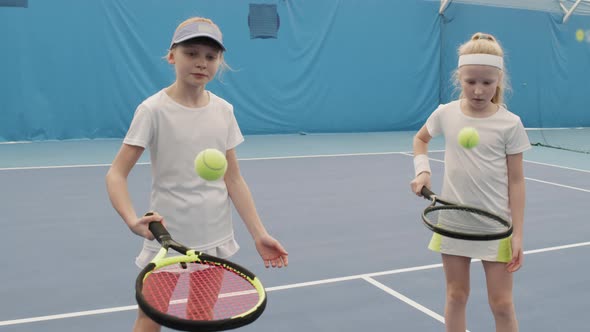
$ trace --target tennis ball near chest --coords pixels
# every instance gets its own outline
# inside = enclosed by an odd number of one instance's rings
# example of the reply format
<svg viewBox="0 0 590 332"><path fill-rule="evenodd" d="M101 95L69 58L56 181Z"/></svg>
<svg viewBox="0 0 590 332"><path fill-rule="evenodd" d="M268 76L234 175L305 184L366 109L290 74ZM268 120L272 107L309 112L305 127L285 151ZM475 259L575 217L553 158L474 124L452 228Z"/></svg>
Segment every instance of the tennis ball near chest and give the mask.
<svg viewBox="0 0 590 332"><path fill-rule="evenodd" d="M194 163L195 165L195 170L198 175L205 180L210 181L214 181L219 179L223 177L227 169L227 161L225 156L220 150L209 148L211 149L206 149L200 152L195 159Z"/></svg>
<svg viewBox="0 0 590 332"><path fill-rule="evenodd" d="M461 146L465 148L469 149L473 148L478 145L479 141L479 135L476 129L472 127L465 127L459 132L458 137L458 141Z"/></svg>

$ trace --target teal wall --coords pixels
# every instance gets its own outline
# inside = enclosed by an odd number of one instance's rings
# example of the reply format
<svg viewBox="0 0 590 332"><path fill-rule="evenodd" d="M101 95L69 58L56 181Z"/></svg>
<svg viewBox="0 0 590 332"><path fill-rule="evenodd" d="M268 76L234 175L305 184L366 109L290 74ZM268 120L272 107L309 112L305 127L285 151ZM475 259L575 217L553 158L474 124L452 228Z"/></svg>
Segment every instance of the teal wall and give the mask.
<svg viewBox="0 0 590 332"><path fill-rule="evenodd" d="M237 0L51 0L28 0L28 8L0 7L0 141L56 140L87 138L119 138L124 136L138 103L174 81L173 69L163 59L175 27L189 16L204 16L213 19L223 31L227 48L226 59L233 69L208 88L232 103L243 132L249 134L312 132L355 132L415 130L438 105L454 98L448 77L456 65L456 47L477 31L494 33L507 49L506 60L514 91L508 99L508 107L519 115L527 127L590 125L589 116L585 105L589 105L590 43L575 39L576 30L590 30L590 18L574 15L566 25L560 24L561 16L545 12L451 4L443 16L438 16L439 2L422 0L403 1L375 0L264 0L255 2L276 4L281 21L277 39L251 39L247 22L250 1Z"/></svg>

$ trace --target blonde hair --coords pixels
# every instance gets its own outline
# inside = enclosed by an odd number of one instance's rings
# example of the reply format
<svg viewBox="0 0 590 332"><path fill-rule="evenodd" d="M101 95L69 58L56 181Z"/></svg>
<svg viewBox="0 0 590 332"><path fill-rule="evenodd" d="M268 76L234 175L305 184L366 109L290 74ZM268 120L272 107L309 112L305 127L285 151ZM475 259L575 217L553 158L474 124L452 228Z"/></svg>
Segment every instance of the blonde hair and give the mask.
<svg viewBox="0 0 590 332"><path fill-rule="evenodd" d="M219 28L211 19L203 17L191 17L180 23L176 28L175 33L179 31L183 27L191 23L198 22L205 22L210 24L216 27L221 31ZM224 56L224 52L222 48L219 48L220 52L221 62L216 76L221 80L221 75L228 70L231 70L231 68L226 62ZM176 48L177 44L174 44L168 51L165 57L167 59L170 55L172 51Z"/></svg>
<svg viewBox="0 0 590 332"><path fill-rule="evenodd" d="M461 45L458 49L458 55L477 54L489 54L504 57L504 51L500 44L494 36L484 33L478 32L471 36L470 40ZM500 74L500 80L497 86L496 91L491 101L495 104L500 105L504 105L504 93L510 90L508 74L506 72L505 68ZM460 88L459 69L454 72L453 77L454 83L458 90L462 89ZM461 91L459 98L463 98L464 96L463 91Z"/></svg>

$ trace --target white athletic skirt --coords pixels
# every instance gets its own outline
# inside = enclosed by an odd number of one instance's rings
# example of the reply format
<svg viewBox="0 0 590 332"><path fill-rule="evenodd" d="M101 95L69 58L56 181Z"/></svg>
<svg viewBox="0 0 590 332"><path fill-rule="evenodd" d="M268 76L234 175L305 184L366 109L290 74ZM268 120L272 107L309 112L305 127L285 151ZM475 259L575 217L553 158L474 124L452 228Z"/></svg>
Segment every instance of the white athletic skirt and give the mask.
<svg viewBox="0 0 590 332"><path fill-rule="evenodd" d="M211 248L207 250L203 250L202 252L216 257L225 259L231 256L237 252L240 248L238 244L233 237L232 238L216 247ZM143 269L158 253L159 249L152 250L144 247L136 258L135 263L139 268ZM173 250L174 249L169 249L168 257L169 256L181 255Z"/></svg>
<svg viewBox="0 0 590 332"><path fill-rule="evenodd" d="M434 233L429 244L428 249L445 254L468 257L487 261L504 262L510 262L512 258L511 237L499 240L485 241L475 241L456 239L443 236L437 233Z"/></svg>

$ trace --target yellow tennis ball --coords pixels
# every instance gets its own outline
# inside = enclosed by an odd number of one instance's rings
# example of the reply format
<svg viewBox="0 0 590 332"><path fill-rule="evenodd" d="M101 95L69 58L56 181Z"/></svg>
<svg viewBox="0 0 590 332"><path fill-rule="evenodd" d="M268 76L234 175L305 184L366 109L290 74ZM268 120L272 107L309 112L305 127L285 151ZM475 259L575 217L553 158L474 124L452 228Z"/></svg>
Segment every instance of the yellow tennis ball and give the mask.
<svg viewBox="0 0 590 332"><path fill-rule="evenodd" d="M476 129L472 127L465 127L459 132L458 139L459 144L465 148L469 149L473 148L478 145L479 141L479 135Z"/></svg>
<svg viewBox="0 0 590 332"><path fill-rule="evenodd" d="M211 149L206 149L200 152L195 159L194 163L195 165L195 170L198 175L205 180L210 181L218 180L223 177L227 169L227 161L225 156L220 150L209 148Z"/></svg>

